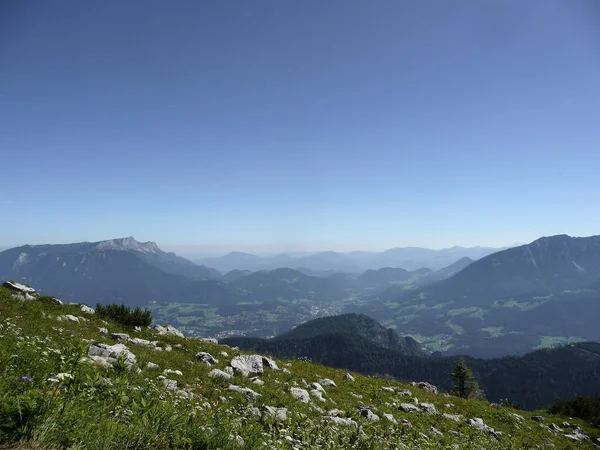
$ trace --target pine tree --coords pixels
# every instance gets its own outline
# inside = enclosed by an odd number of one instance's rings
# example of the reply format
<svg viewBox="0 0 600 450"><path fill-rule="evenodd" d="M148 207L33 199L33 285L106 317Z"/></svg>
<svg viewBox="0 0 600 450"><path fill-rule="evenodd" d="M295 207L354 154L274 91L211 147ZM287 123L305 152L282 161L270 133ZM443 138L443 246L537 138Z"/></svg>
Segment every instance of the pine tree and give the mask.
<svg viewBox="0 0 600 450"><path fill-rule="evenodd" d="M454 386L453 393L458 396L464 398L483 398L483 394L479 387L477 382L470 368L465 363L462 358L457 360L456 366L450 376L454 381Z"/></svg>

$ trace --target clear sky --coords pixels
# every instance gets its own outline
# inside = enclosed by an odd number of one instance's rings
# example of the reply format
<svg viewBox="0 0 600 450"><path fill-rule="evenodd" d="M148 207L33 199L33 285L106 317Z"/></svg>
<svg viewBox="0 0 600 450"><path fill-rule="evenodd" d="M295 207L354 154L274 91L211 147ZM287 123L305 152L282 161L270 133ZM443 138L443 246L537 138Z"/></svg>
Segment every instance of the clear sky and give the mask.
<svg viewBox="0 0 600 450"><path fill-rule="evenodd" d="M593 0L480 0L448 1L348 0L156 1L152 0L56 1L5 0L0 3L0 244L11 245L105 239L132 235L168 248L253 251L381 249L397 246L505 245L554 234L600 235L600 2Z"/></svg>

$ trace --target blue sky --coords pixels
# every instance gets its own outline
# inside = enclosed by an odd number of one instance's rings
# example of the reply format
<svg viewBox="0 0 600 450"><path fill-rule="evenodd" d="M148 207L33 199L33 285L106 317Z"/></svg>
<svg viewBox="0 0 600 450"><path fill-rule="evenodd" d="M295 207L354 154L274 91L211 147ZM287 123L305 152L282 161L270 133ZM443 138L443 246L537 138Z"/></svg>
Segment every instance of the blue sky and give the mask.
<svg viewBox="0 0 600 450"><path fill-rule="evenodd" d="M600 232L600 4L596 1L404 1L390 0L266 1L69 1L41 2L17 0L0 2L0 150L3 168L0 180L0 245L66 242L128 236L187 252L383 249L395 246L505 245L554 234L591 235Z"/></svg>

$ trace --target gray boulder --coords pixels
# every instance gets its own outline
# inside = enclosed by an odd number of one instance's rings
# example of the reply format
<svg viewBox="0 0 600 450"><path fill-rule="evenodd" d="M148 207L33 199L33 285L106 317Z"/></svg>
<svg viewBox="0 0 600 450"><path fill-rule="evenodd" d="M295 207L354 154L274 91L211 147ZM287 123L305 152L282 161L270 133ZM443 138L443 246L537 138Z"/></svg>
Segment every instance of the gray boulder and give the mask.
<svg viewBox="0 0 600 450"><path fill-rule="evenodd" d="M399 405L399 409L405 412L418 412L420 411L419 407L413 404L407 403L402 403Z"/></svg>
<svg viewBox="0 0 600 450"><path fill-rule="evenodd" d="M160 334L158 335L171 335L183 338L184 337L183 333L176 328L170 325L163 326L157 325L153 328Z"/></svg>
<svg viewBox="0 0 600 450"><path fill-rule="evenodd" d="M343 418L335 416L323 416L323 420L325 420L329 422L331 422L337 425L350 426L358 427L358 423L353 420L349 418Z"/></svg>
<svg viewBox="0 0 600 450"><path fill-rule="evenodd" d="M196 354L196 358L203 363L208 366L211 366L220 362L209 353L205 352L200 352Z"/></svg>
<svg viewBox="0 0 600 450"><path fill-rule="evenodd" d="M125 358L125 364L129 367L136 363L136 356L123 344L119 343L111 346L102 343L90 345L88 351L88 355L92 357L95 356L99 356L106 359L111 364L116 363L118 358L122 356Z"/></svg>
<svg viewBox="0 0 600 450"><path fill-rule="evenodd" d="M325 378L321 378L323 379L319 379L318 381L322 386L329 387L337 387L336 383L333 380Z"/></svg>
<svg viewBox="0 0 600 450"><path fill-rule="evenodd" d="M427 382L412 382L411 385L425 390L432 393L436 394L439 392L438 391L437 387Z"/></svg>
<svg viewBox="0 0 600 450"><path fill-rule="evenodd" d="M266 406L263 414L263 418L269 419L278 422L287 421L287 412L288 412L287 408L278 408L270 406Z"/></svg>
<svg viewBox="0 0 600 450"><path fill-rule="evenodd" d="M111 333L111 337L116 340L119 340L128 341L130 337L128 334L122 333Z"/></svg>
<svg viewBox="0 0 600 450"><path fill-rule="evenodd" d="M225 380L227 380L231 379L231 375L219 369L212 369L207 375L211 378L221 378Z"/></svg>
<svg viewBox="0 0 600 450"><path fill-rule="evenodd" d="M354 382L355 380L355 379L350 373L346 373L344 376L344 379L350 382Z"/></svg>
<svg viewBox="0 0 600 450"><path fill-rule="evenodd" d="M262 395L248 388L242 387L236 385L230 384L227 389L231 391L237 392L245 394L248 399L252 401L256 400L257 398L261 396Z"/></svg>
<svg viewBox="0 0 600 450"><path fill-rule="evenodd" d="M307 390L299 388L293 387L291 388L290 389L290 394L295 398L303 403L309 403L310 400L310 396Z"/></svg>
<svg viewBox="0 0 600 450"><path fill-rule="evenodd" d="M380 420L380 418L368 408L361 408L359 413L361 417L365 418L369 421L375 422Z"/></svg>
<svg viewBox="0 0 600 450"><path fill-rule="evenodd" d="M258 355L240 355L233 358L230 365L235 371L240 373L247 377L249 374L254 373L261 375L263 374L263 360L262 356Z"/></svg>

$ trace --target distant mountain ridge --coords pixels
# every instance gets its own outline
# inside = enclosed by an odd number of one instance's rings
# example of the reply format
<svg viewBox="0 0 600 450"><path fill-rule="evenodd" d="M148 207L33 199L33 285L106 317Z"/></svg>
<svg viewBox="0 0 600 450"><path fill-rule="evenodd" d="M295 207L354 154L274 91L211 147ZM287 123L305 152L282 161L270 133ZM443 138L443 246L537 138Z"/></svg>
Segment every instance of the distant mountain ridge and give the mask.
<svg viewBox="0 0 600 450"><path fill-rule="evenodd" d="M471 355L476 348L485 354L500 355L528 351L544 342L566 342L570 339L583 340L600 340L600 332L594 319L600 312L600 236L580 237L557 235L538 239L528 244L494 253L467 265L452 276L410 292L402 291L392 287L380 295L379 304L371 313L388 325L400 325L409 332L432 337L432 341L441 342L453 352L468 351Z"/></svg>
<svg viewBox="0 0 600 450"><path fill-rule="evenodd" d="M83 300L82 295L88 302L123 302L131 304L146 303L151 300L167 299L171 296L179 296L183 299L212 298L216 300L228 298L228 290L225 285L221 286L212 277L221 275L212 269L197 265L172 253L162 252L154 242L141 243L130 237L96 242L85 242L69 244L25 245L0 252L0 277L28 283L43 291L52 291L68 300Z"/></svg>
<svg viewBox="0 0 600 450"><path fill-rule="evenodd" d="M458 261L462 258L478 259L505 248L473 247L469 248L459 247L437 250L415 247L395 248L380 252L365 252L357 251L344 253L331 251L319 252L309 255L294 257L285 254L264 257L242 252L234 252L218 257L209 257L197 259L197 263L213 267L223 272L227 272L235 269L256 271L263 270L271 270L282 267L297 269L301 268L316 271L336 271L350 273L359 273L369 270L376 270L387 267L394 268L401 268L409 271L418 269L423 267L438 270Z"/></svg>

